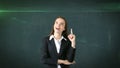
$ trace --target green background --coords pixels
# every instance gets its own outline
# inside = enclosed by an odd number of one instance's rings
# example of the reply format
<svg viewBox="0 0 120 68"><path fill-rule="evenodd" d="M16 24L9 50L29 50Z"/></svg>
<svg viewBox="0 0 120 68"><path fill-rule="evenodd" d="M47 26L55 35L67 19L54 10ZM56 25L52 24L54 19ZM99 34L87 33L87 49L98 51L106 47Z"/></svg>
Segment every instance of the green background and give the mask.
<svg viewBox="0 0 120 68"><path fill-rule="evenodd" d="M1 1L0 20L0 68L42 68L42 63L41 65L40 60L42 45L42 41L43 37L48 36L50 32L55 19L58 16L62 16L66 18L68 22L68 29L70 32L70 28L73 28L73 32L76 36L76 54L75 58L76 64L72 65L71 68L119 68L120 66L120 48L119 44L120 44L119 40L120 30L120 22L119 17L120 19L120 14L119 10L120 10L119 6L119 2L105 1L101 0L98 4L96 0L86 1L81 1L79 2L78 0L74 1L55 1L55 0L51 2L41 1L37 2L33 1L16 1L12 0L11 2L7 1Z"/></svg>

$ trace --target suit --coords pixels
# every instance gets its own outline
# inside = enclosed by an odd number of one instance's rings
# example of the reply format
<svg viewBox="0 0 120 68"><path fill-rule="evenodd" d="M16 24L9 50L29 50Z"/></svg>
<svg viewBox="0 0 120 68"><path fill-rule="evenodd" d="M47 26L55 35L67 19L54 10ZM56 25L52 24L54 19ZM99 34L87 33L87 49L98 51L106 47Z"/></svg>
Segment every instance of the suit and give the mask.
<svg viewBox="0 0 120 68"><path fill-rule="evenodd" d="M57 52L55 45L54 38L53 38L50 40L49 41L50 36L48 36L44 38L43 41L43 46L41 52L42 50L41 59L42 63L47 67L45 68L57 68L57 63L58 59L66 60L66 59L71 62L74 60L75 54L75 48L73 48L71 47L71 43L67 38L66 40L64 39L61 40L61 46L59 54ZM61 68L69 68L69 65L67 65L61 64L61 66L60 64Z"/></svg>

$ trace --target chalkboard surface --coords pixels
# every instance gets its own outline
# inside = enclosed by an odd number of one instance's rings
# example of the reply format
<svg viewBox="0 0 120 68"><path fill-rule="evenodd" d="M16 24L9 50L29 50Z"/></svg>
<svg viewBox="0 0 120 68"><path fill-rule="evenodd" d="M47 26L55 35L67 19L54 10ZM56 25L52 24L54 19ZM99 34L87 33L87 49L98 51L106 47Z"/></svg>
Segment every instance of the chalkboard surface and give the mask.
<svg viewBox="0 0 120 68"><path fill-rule="evenodd" d="M1 16L0 17L0 68L42 68L42 64L39 62L42 60L40 60L42 45L42 40L45 36L49 35L51 29L55 19L58 16L63 16L67 19L68 23L68 29L73 28L73 32L76 36L76 54L75 58L76 64L72 65L71 68L119 68L120 66L120 47L119 45L120 23L119 17L120 19L120 13L114 12L76 12L78 13L70 12L16 12L10 13L8 12Z"/></svg>

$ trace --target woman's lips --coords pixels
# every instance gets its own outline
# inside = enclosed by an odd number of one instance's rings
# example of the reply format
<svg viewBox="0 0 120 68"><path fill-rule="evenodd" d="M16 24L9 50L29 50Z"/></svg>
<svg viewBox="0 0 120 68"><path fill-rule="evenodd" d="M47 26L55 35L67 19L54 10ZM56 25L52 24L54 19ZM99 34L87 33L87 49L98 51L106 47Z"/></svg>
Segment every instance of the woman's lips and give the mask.
<svg viewBox="0 0 120 68"><path fill-rule="evenodd" d="M60 28L55 28L58 30L60 30Z"/></svg>

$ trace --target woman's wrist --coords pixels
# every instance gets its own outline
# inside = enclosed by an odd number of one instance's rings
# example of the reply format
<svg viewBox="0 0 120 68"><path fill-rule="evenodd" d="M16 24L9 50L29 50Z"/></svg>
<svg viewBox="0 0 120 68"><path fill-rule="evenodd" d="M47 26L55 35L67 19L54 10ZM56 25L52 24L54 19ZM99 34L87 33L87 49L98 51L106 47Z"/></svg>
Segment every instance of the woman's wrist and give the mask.
<svg viewBox="0 0 120 68"><path fill-rule="evenodd" d="M75 41L72 41L71 44L72 47L75 48Z"/></svg>

